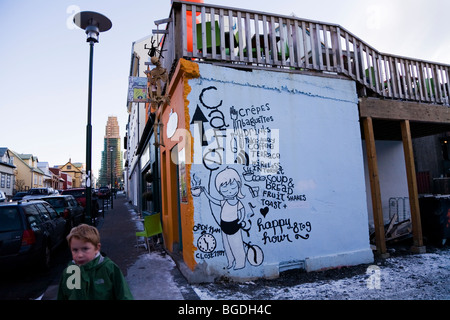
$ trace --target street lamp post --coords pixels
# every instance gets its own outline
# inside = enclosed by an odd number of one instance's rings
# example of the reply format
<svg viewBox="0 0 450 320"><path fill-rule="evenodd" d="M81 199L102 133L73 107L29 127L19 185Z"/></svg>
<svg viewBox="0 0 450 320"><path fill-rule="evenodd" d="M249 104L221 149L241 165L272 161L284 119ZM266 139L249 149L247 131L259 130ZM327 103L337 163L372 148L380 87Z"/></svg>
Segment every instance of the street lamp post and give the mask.
<svg viewBox="0 0 450 320"><path fill-rule="evenodd" d="M114 194L113 190L114 186L113 173L113 150L114 150L112 146L110 148L111 155L110 159L111 158L110 162L111 162L111 194L111 209L113 209L113 194Z"/></svg>
<svg viewBox="0 0 450 320"><path fill-rule="evenodd" d="M86 31L87 37L87 41L90 45L89 76L88 99L87 124L86 131L86 178L85 182L86 188L86 216L89 222L92 217L92 186L91 182L92 172L92 128L91 121L92 99L92 86L93 64L93 55L94 43L98 42L99 33L107 31L112 27L111 21L105 16L99 13L88 11L78 12L74 17L74 22L77 26Z"/></svg>

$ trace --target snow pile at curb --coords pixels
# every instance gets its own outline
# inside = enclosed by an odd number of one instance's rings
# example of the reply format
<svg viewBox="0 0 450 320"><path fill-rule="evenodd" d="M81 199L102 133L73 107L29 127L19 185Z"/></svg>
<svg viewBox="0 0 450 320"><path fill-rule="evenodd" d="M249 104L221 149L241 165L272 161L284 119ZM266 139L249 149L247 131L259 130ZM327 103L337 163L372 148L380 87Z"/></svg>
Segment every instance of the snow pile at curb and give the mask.
<svg viewBox="0 0 450 320"><path fill-rule="evenodd" d="M176 283L175 283L171 272L176 266L172 259L168 256L164 256L157 252L152 252L141 255L135 263L128 269L126 279L129 285L135 300L182 300L183 297Z"/></svg>
<svg viewBox="0 0 450 320"><path fill-rule="evenodd" d="M228 289L216 284L200 285L194 286L194 290L202 300L252 300L256 299L279 300L436 300L450 300L450 249L446 248L433 253L429 253L389 258L375 265L368 266L366 272L346 278L337 280L321 280L299 284L295 283L284 285L271 285L266 282L263 286L253 282L249 282L237 285L239 289L237 290L235 285Z"/></svg>

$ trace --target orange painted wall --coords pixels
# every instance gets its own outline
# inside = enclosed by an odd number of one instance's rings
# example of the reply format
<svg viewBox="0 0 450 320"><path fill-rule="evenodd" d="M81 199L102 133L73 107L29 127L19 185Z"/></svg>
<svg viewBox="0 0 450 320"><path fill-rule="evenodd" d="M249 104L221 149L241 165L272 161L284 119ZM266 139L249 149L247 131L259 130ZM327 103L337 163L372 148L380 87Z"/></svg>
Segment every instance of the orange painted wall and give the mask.
<svg viewBox="0 0 450 320"><path fill-rule="evenodd" d="M193 202L190 190L190 164L193 160L193 146L190 140L190 119L188 110L189 104L187 97L191 90L188 80L199 77L199 69L197 64L183 59L181 59L178 64L169 86L170 104L166 105L160 110L161 114L160 117L164 126L162 129L164 146L160 146L161 158L161 168L162 213L165 246L170 251L174 251L176 244L182 242L183 250L183 259L186 265L193 270L196 264L194 257L195 248L193 242L194 213ZM177 176L176 165L172 158L171 152L176 145L179 151L185 148L186 160L186 167L187 203L179 203L181 220L178 216L178 204L179 184L177 180ZM171 112L176 112L178 116L177 132L169 139L167 135L167 125ZM182 240L179 236L180 223L182 232ZM177 155L173 158L177 161Z"/></svg>

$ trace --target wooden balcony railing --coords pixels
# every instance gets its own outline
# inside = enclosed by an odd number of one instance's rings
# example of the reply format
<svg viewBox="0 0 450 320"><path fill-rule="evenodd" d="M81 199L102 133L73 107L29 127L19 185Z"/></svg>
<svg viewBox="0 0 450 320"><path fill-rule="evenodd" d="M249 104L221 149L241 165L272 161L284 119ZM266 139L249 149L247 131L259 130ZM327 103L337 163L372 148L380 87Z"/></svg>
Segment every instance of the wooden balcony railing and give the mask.
<svg viewBox="0 0 450 320"><path fill-rule="evenodd" d="M154 22L158 25L167 24L165 30L154 30L154 33L165 34L162 46L163 54L162 62L164 67L170 70L174 62L180 58L229 64L234 64L249 68L276 68L288 71L305 70L345 75L361 84L368 93L388 98L449 105L450 92L449 75L450 65L381 53L340 26L321 22L302 19L291 16L285 16L208 4L193 3L174 0L170 18Z"/></svg>

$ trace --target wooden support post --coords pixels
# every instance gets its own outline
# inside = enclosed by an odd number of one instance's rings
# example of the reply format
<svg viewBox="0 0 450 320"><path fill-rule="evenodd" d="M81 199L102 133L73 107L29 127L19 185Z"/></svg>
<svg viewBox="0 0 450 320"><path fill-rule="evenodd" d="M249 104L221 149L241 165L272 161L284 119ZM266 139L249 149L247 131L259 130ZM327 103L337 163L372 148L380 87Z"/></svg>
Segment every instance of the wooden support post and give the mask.
<svg viewBox="0 0 450 320"><path fill-rule="evenodd" d="M381 195L377 162L375 142L372 119L371 117L363 118L364 133L367 152L367 156L370 180L372 204L375 229L375 233L377 252L383 259L389 257L386 246L385 238L384 221L383 217Z"/></svg>
<svg viewBox="0 0 450 320"><path fill-rule="evenodd" d="M407 178L408 186L410 207L412 227L413 237L413 244L411 251L418 253L422 253L426 252L426 248L423 244L422 231L419 205L417 184L414 160L410 126L409 120L403 120L401 123L401 128L402 136L405 158Z"/></svg>

